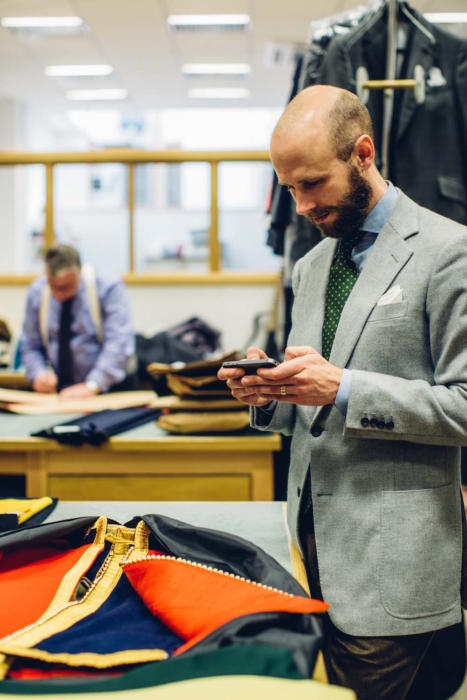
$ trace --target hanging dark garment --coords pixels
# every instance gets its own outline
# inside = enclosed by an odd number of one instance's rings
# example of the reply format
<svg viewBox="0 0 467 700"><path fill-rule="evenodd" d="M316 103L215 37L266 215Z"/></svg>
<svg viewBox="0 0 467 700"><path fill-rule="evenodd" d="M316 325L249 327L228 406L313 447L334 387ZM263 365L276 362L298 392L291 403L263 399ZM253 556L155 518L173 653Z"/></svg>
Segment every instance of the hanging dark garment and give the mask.
<svg viewBox="0 0 467 700"><path fill-rule="evenodd" d="M422 66L425 77L425 98L423 103L417 104L413 90L402 90L396 93L390 133L388 178L419 204L463 224L467 223L467 41L447 32L432 24L404 2L400 10L402 20L407 30L407 43L400 78L414 78L415 65ZM387 8L384 4L379 10L367 18L355 29L331 42L320 71L320 82L356 91L356 72L359 67L365 67L371 80L384 79L386 74ZM370 90L367 106L372 118L375 137L376 163L379 168L382 161L382 139L384 90Z"/></svg>
<svg viewBox="0 0 467 700"><path fill-rule="evenodd" d="M69 386L74 384L73 375L73 361L71 349L71 324L72 320L71 311L71 307L73 299L68 299L62 303L60 319L59 334L58 361L58 368L57 372L58 380L58 390L60 391Z"/></svg>
<svg viewBox="0 0 467 700"><path fill-rule="evenodd" d="M56 439L59 443L78 446L87 443L97 446L103 443L110 437L157 419L162 412L158 409L142 407L133 407L131 408L106 410L90 414L62 423L56 424L50 427L31 434L32 436Z"/></svg>

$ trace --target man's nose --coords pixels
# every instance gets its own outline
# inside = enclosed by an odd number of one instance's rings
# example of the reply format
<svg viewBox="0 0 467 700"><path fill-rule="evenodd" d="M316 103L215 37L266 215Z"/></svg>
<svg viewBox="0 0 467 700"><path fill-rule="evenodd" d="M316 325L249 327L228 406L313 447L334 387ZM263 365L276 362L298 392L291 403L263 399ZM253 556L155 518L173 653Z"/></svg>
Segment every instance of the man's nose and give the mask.
<svg viewBox="0 0 467 700"><path fill-rule="evenodd" d="M316 204L313 199L313 198L308 195L304 194L297 194L295 198L296 210L297 215L306 215L312 212L316 208Z"/></svg>

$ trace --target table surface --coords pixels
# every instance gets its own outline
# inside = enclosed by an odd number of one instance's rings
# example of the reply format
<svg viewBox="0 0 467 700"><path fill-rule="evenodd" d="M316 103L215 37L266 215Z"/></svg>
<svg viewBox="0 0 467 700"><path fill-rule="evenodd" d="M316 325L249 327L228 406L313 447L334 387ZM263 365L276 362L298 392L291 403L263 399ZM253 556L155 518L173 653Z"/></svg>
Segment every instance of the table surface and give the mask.
<svg viewBox="0 0 467 700"><path fill-rule="evenodd" d="M292 574L288 537L285 516L285 502L166 502L148 501L128 502L106 501L60 501L45 522L50 522L84 516L96 516L105 515L123 524L137 515L156 514L168 516L196 526L221 530L250 540L273 557L287 570Z"/></svg>
<svg viewBox="0 0 467 700"><path fill-rule="evenodd" d="M112 438L111 442L124 441L146 441L166 439L173 441L188 441L201 442L215 439L222 441L234 439L238 442L250 443L253 439L260 447L263 443L266 450L266 443L270 443L269 449L280 450L280 435L272 433L265 433L253 430L240 434L228 434L218 435L214 434L198 435L171 435L157 426L154 420L145 424L124 432ZM33 416L4 413L0 413L0 442L23 441L29 438L31 441L38 440L45 442L43 438L30 438L30 434L51 426L78 418L80 414L52 414ZM56 441L46 440L49 444L54 445Z"/></svg>

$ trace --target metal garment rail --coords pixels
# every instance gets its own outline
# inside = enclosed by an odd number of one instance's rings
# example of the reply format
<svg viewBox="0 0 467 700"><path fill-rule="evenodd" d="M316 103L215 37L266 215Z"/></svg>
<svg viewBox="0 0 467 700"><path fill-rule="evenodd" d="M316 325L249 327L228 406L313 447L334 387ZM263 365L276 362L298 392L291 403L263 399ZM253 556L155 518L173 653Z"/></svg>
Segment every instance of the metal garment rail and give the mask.
<svg viewBox="0 0 467 700"><path fill-rule="evenodd" d="M33 165L44 165L46 174L46 192L44 237L45 247L50 247L54 240L54 184L53 172L54 166L65 164L120 163L127 166L128 196L127 204L128 218L129 274L124 276L129 283L144 284L167 280L183 283L191 281L199 282L206 281L208 276L215 282L251 282L265 283L273 281L278 276L274 273L222 273L219 237L218 171L219 162L269 162L269 155L267 151L183 151L178 149L154 151L122 148L80 152L38 152L0 151L0 166ZM134 166L138 164L156 163L168 163L203 162L209 164L211 172L210 224L209 229L209 270L208 274L170 273L153 275L135 273L134 264ZM9 276L8 283L21 282L30 276Z"/></svg>

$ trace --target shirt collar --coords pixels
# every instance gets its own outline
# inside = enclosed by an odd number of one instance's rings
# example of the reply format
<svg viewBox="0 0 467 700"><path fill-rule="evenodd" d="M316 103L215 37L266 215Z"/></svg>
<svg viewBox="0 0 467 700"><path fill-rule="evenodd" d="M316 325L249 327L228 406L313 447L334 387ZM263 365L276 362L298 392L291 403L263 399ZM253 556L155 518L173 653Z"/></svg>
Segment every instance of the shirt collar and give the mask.
<svg viewBox="0 0 467 700"><path fill-rule="evenodd" d="M398 197L398 193L395 187L390 181L386 181L388 185L386 192L368 214L361 228L362 231L369 232L377 235L379 233L386 222L392 209L395 204Z"/></svg>

